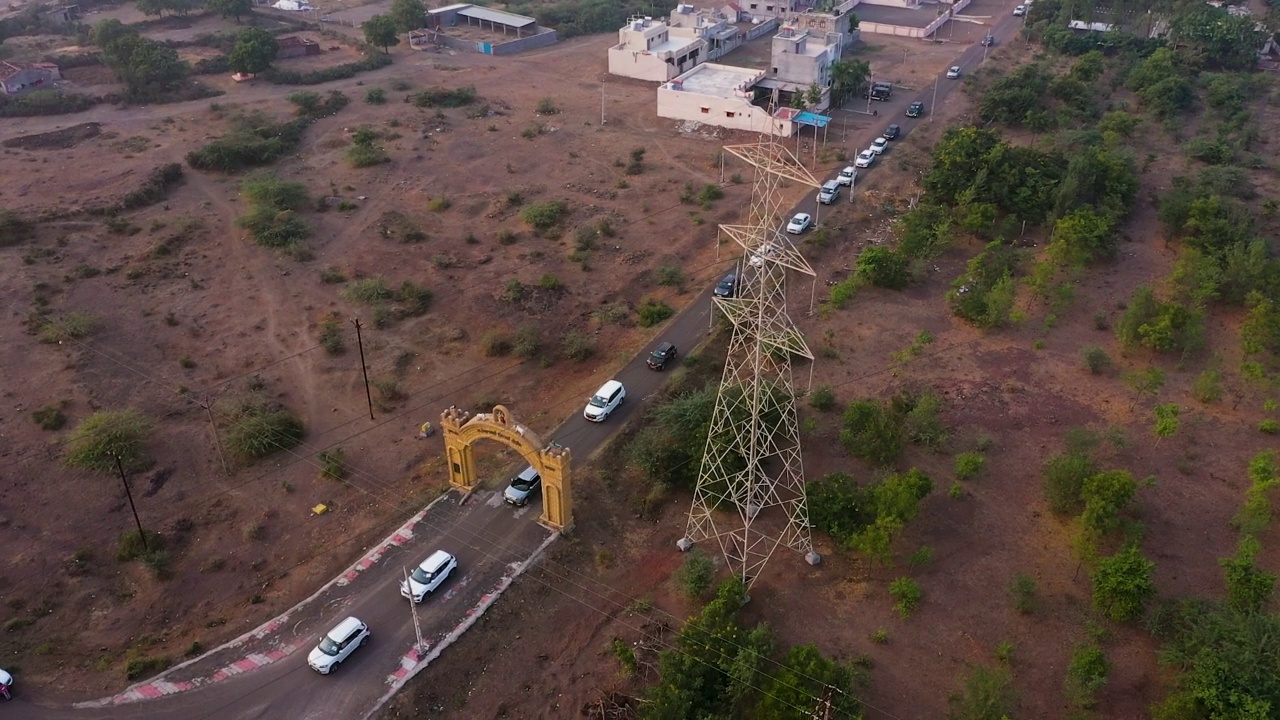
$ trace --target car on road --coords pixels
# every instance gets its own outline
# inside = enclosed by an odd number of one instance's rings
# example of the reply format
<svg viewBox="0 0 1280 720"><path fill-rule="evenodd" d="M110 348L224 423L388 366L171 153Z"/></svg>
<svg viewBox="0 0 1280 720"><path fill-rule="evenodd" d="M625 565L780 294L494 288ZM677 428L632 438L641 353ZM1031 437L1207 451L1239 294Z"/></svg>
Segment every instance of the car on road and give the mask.
<svg viewBox="0 0 1280 720"><path fill-rule="evenodd" d="M415 568L409 575L407 581L400 581L400 593L402 597L411 598L414 603L421 603L427 595L437 590L456 568L458 564L457 559L451 554L442 550L437 550Z"/></svg>
<svg viewBox="0 0 1280 720"><path fill-rule="evenodd" d="M731 298L736 297L737 276L736 272L727 275L719 281L713 292L716 297Z"/></svg>
<svg viewBox="0 0 1280 720"><path fill-rule="evenodd" d="M367 625L352 615L342 621L328 632L316 647L308 654L308 663L311 668L322 674L330 674L358 648L367 642L371 634Z"/></svg>
<svg viewBox="0 0 1280 720"><path fill-rule="evenodd" d="M512 478L504 492L504 502L513 506L522 507L528 504L529 500L540 490L540 473L530 465L527 468Z"/></svg>
<svg viewBox="0 0 1280 720"><path fill-rule="evenodd" d="M790 234L800 234L809 228L812 223L812 217L806 213L796 213L786 226L786 232Z"/></svg>
<svg viewBox="0 0 1280 720"><path fill-rule="evenodd" d="M961 73L961 68L958 66L951 66L946 73L946 78L951 79L956 79L960 77Z"/></svg>
<svg viewBox="0 0 1280 720"><path fill-rule="evenodd" d="M0 697L7 700L11 699L11 694L13 683L13 678L11 674L0 668Z"/></svg>
<svg viewBox="0 0 1280 720"><path fill-rule="evenodd" d="M1013 11L1013 16L1021 17L1025 15L1027 9L1025 5L1017 5Z"/></svg>
<svg viewBox="0 0 1280 720"><path fill-rule="evenodd" d="M856 168L852 166L847 166L841 170L837 178L838 183L843 186L852 186L856 173Z"/></svg>
<svg viewBox="0 0 1280 720"><path fill-rule="evenodd" d="M837 180L830 180L823 183L817 195L817 201L823 204L832 204L839 199L842 183Z"/></svg>
<svg viewBox="0 0 1280 720"><path fill-rule="evenodd" d="M907 117L918 118L922 116L924 112L924 103L920 101L916 101L911 103L907 109L906 114Z"/></svg>
<svg viewBox="0 0 1280 720"><path fill-rule="evenodd" d="M872 150L868 149L861 152L857 157L855 161L855 166L858 168L869 168L874 161L877 155Z"/></svg>
<svg viewBox="0 0 1280 720"><path fill-rule="evenodd" d="M752 254L749 259L749 264L753 267L761 267L765 259L773 256L778 249L776 245L770 242L762 245L755 251Z"/></svg>
<svg viewBox="0 0 1280 720"><path fill-rule="evenodd" d="M869 148L874 154L878 155L882 154L888 147L888 140L882 137L873 140Z"/></svg>
<svg viewBox="0 0 1280 720"><path fill-rule="evenodd" d="M590 399L584 410L584 418L593 422L604 422L614 410L624 402L626 393L623 384L615 380L610 380L602 385Z"/></svg>
<svg viewBox="0 0 1280 720"><path fill-rule="evenodd" d="M897 138L900 133L900 126L897 124L890 124L885 130L881 136L885 139L891 141Z"/></svg>
<svg viewBox="0 0 1280 720"><path fill-rule="evenodd" d="M993 46L995 39L993 33L988 33L981 42L981 46Z"/></svg>
<svg viewBox="0 0 1280 720"><path fill-rule="evenodd" d="M647 360L647 366L651 369L660 371L665 369L666 365L677 356L677 349L675 345L669 342L662 342L651 352Z"/></svg>

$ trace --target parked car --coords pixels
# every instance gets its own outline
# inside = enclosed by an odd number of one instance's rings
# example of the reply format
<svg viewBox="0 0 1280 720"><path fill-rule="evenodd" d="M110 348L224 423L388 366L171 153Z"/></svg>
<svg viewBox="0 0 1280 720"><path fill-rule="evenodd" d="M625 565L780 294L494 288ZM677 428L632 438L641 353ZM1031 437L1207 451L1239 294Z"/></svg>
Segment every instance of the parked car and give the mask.
<svg viewBox="0 0 1280 720"><path fill-rule="evenodd" d="M732 298L736 296L737 273L735 272L727 275L719 281L712 293L717 297Z"/></svg>
<svg viewBox="0 0 1280 720"><path fill-rule="evenodd" d="M894 140L900 135L900 126L897 124L890 124L885 130L882 135L883 138L890 141Z"/></svg>
<svg viewBox="0 0 1280 720"><path fill-rule="evenodd" d="M888 148L888 142L885 138L881 137L873 140L869 148L874 154L879 155L883 153Z"/></svg>
<svg viewBox="0 0 1280 720"><path fill-rule="evenodd" d="M843 186L852 186L856 174L856 170L854 166L847 166L841 170L837 178L838 183Z"/></svg>
<svg viewBox="0 0 1280 720"><path fill-rule="evenodd" d="M863 97L879 101L887 101L891 98L893 89L892 83L880 81L876 81L871 83L870 87L863 93Z"/></svg>
<svg viewBox="0 0 1280 720"><path fill-rule="evenodd" d="M988 33L981 42L981 45L986 46L993 46L995 39L993 33Z"/></svg>
<svg viewBox="0 0 1280 720"><path fill-rule="evenodd" d="M457 567L457 559L451 554L442 550L437 550L415 568L406 581L402 580L400 584L400 593L402 597L411 598L414 603L421 603L427 595L434 592L449 576Z"/></svg>
<svg viewBox="0 0 1280 720"><path fill-rule="evenodd" d="M540 489L540 474L531 465L511 479L508 486L504 492L504 501L508 504L519 507L527 505L529 501Z"/></svg>
<svg viewBox="0 0 1280 720"><path fill-rule="evenodd" d="M946 73L946 78L951 79L955 79L959 78L961 74L961 70L960 66L951 66Z"/></svg>
<svg viewBox="0 0 1280 720"><path fill-rule="evenodd" d="M584 412L584 417L588 420L594 422L603 422L625 399L625 388L621 383L615 380L610 380L600 387L597 391L589 400Z"/></svg>
<svg viewBox="0 0 1280 720"><path fill-rule="evenodd" d="M817 195L817 202L824 204L832 204L837 201L840 195L840 189L842 185L838 180L828 180L821 186Z"/></svg>
<svg viewBox="0 0 1280 720"><path fill-rule="evenodd" d="M669 342L662 342L651 352L647 360L647 366L652 370L664 370L667 364L677 356L677 349L675 345Z"/></svg>
<svg viewBox="0 0 1280 720"><path fill-rule="evenodd" d="M357 618L353 616L345 619L329 631L315 648L308 654L308 663L311 668L322 674L329 674L351 655L354 650L367 642L371 634L368 626Z"/></svg>
<svg viewBox="0 0 1280 720"><path fill-rule="evenodd" d="M0 668L0 696L7 700L11 699L11 694L13 683L13 678L11 674Z"/></svg>
<svg viewBox="0 0 1280 720"><path fill-rule="evenodd" d="M1020 17L1025 15L1026 11L1026 5L1017 5L1013 11L1013 15Z"/></svg>
<svg viewBox="0 0 1280 720"><path fill-rule="evenodd" d="M770 242L762 245L749 257L749 264L753 267L761 267L765 259L773 256L778 249L777 245Z"/></svg>
<svg viewBox="0 0 1280 720"><path fill-rule="evenodd" d="M906 112L906 117L917 118L922 116L924 112L924 103L920 101L917 101L910 104Z"/></svg>
<svg viewBox="0 0 1280 720"><path fill-rule="evenodd" d="M806 213L797 213L789 222L786 227L786 232L790 234L800 234L809 228L812 222L812 217Z"/></svg>
<svg viewBox="0 0 1280 720"><path fill-rule="evenodd" d="M874 161L877 155L872 150L868 149L861 152L857 157L855 161L855 166L859 168L869 168Z"/></svg>

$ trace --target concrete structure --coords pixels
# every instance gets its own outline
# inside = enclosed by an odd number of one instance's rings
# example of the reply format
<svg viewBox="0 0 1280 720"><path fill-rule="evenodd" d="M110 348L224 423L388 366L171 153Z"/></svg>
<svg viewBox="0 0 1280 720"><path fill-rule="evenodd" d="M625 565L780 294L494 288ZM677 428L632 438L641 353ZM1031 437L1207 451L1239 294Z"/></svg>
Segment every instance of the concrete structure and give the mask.
<svg viewBox="0 0 1280 720"><path fill-rule="evenodd" d="M765 79L758 83L763 87L789 94L805 92L815 85L822 91L822 97L818 103L808 103L810 110L825 110L830 104L831 66L840 59L843 45L842 36L835 33L817 36L806 30L787 25L781 28L773 39L770 68Z"/></svg>
<svg viewBox="0 0 1280 720"><path fill-rule="evenodd" d="M293 58L320 54L323 50L317 41L297 36L280 37L277 41L278 48L276 58L281 59Z"/></svg>
<svg viewBox="0 0 1280 720"><path fill-rule="evenodd" d="M706 42L700 38L689 28L673 28L664 22L645 17L630 20L627 26L619 30L619 43L608 49L608 67L611 74L645 80L665 82L691 69L706 59Z"/></svg>
<svg viewBox="0 0 1280 720"><path fill-rule="evenodd" d="M51 89L54 82L61 79L58 66L51 63L27 63L3 61L0 65L0 84L3 88L5 93L11 95L38 89Z"/></svg>
<svg viewBox="0 0 1280 720"><path fill-rule="evenodd" d="M464 3L427 10L427 28L409 32L410 47L417 49L445 47L494 55L507 55L551 45L559 40L555 30L539 26L534 18ZM449 35L450 28L475 28L504 38L496 42L483 40L479 41Z"/></svg>
<svg viewBox="0 0 1280 720"><path fill-rule="evenodd" d="M855 14L851 11L861 0L848 0L829 12L808 9L801 12L789 13L785 19L787 24L810 32L819 37L824 37L829 34L840 34L842 38L842 48L849 48L859 40L860 34L858 29L851 27Z"/></svg>
<svg viewBox="0 0 1280 720"><path fill-rule="evenodd" d="M673 10L668 21L669 27L692 30L696 36L706 43L706 61L714 61L740 46L745 40L744 34L736 25L738 13L727 14L722 11L715 12L696 8L692 5L681 3Z"/></svg>
<svg viewBox="0 0 1280 720"><path fill-rule="evenodd" d="M772 18L780 18L803 9L807 6L804 0L744 0L738 3L743 13L755 21L763 21Z"/></svg>
<svg viewBox="0 0 1280 720"><path fill-rule="evenodd" d="M763 133L771 129L776 136L789 137L792 131L792 122L772 117L766 109L754 104L758 84L766 77L763 71L711 63L704 63L658 87L657 93L657 113L659 117L695 122L725 128Z"/></svg>
<svg viewBox="0 0 1280 720"><path fill-rule="evenodd" d="M911 8L900 5L871 4L864 0L856 5L860 32L918 39L928 38L968 6L972 0L957 0L939 14L940 5L928 5Z"/></svg>
<svg viewBox="0 0 1280 720"><path fill-rule="evenodd" d="M46 10L44 14L45 19L53 23L64 25L78 23L81 21L80 13L78 5L67 5L65 6L55 6Z"/></svg>

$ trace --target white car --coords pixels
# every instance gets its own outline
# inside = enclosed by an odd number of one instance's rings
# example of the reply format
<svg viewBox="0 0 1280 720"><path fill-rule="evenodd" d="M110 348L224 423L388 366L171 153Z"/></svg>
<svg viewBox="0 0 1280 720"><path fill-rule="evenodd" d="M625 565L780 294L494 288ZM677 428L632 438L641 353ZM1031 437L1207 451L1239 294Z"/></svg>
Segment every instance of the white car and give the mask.
<svg viewBox="0 0 1280 720"><path fill-rule="evenodd" d="M0 668L0 696L7 700L11 699L11 690L13 683L13 676Z"/></svg>
<svg viewBox="0 0 1280 720"><path fill-rule="evenodd" d="M518 507L527 505L530 499L540 488L540 473L531 466L529 466L512 479L504 492L504 502Z"/></svg>
<svg viewBox="0 0 1280 720"><path fill-rule="evenodd" d="M960 77L961 73L961 68L958 66L951 66L948 70L946 74L946 78L951 79L956 79Z"/></svg>
<svg viewBox="0 0 1280 720"><path fill-rule="evenodd" d="M308 663L311 668L322 674L329 674L351 654L356 648L365 644L368 640L371 634L367 625L355 617L348 617L328 632L316 648L312 650L308 656Z"/></svg>
<svg viewBox="0 0 1280 720"><path fill-rule="evenodd" d="M873 140L871 145L869 148L874 154L879 155L883 153L888 148L888 140L882 137L880 137Z"/></svg>
<svg viewBox="0 0 1280 720"><path fill-rule="evenodd" d="M409 576L407 582L402 580L400 584L400 593L402 597L411 598L414 603L421 603L427 595L436 591L456 568L458 563L454 556L444 550L437 550L415 568Z"/></svg>
<svg viewBox="0 0 1280 720"><path fill-rule="evenodd" d="M615 380L610 380L603 385L589 400L584 410L584 418L593 422L603 422L620 405L624 402L626 393L623 385Z"/></svg>
<svg viewBox="0 0 1280 720"><path fill-rule="evenodd" d="M766 243L755 251L751 256L748 263L753 267L761 267L765 259L773 256L777 250L777 246L772 243Z"/></svg>
<svg viewBox="0 0 1280 720"><path fill-rule="evenodd" d="M852 166L848 166L841 170L837 178L840 185L845 186L851 186L856 175L856 169Z"/></svg>
<svg viewBox="0 0 1280 720"><path fill-rule="evenodd" d="M1013 15L1020 17L1025 15L1026 9L1026 5L1017 5L1013 11Z"/></svg>
<svg viewBox="0 0 1280 720"><path fill-rule="evenodd" d="M859 168L869 168L877 156L874 151L869 149L861 152L857 157L855 161L855 166Z"/></svg>
<svg viewBox="0 0 1280 720"><path fill-rule="evenodd" d="M813 218L807 213L797 213L789 222L786 227L786 232L790 234L800 234L810 227Z"/></svg>

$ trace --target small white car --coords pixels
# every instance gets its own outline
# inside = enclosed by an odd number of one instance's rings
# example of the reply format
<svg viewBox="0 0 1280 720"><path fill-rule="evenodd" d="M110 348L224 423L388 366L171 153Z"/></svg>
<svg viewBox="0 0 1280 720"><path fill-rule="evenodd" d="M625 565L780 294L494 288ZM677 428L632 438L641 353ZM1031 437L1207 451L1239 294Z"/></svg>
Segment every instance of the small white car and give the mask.
<svg viewBox="0 0 1280 720"><path fill-rule="evenodd" d="M529 466L512 479L504 492L504 502L518 507L527 505L530 499L540 488L540 473L531 466Z"/></svg>
<svg viewBox="0 0 1280 720"><path fill-rule="evenodd" d="M1020 17L1025 15L1026 11L1026 5L1017 5L1013 11L1013 15Z"/></svg>
<svg viewBox="0 0 1280 720"><path fill-rule="evenodd" d="M946 78L951 79L955 79L959 78L961 74L961 70L960 66L951 66L948 70L946 74Z"/></svg>
<svg viewBox="0 0 1280 720"><path fill-rule="evenodd" d="M610 380L603 385L589 400L584 410L584 418L593 422L603 422L620 405L624 402L626 393L623 385L615 380Z"/></svg>
<svg viewBox="0 0 1280 720"><path fill-rule="evenodd" d="M750 257L749 264L753 267L761 267L765 259L773 256L777 250L777 246L772 243L766 243L755 251Z"/></svg>
<svg viewBox="0 0 1280 720"><path fill-rule="evenodd" d="M329 674L350 655L356 648L365 644L368 640L371 634L367 625L355 617L348 617L328 632L316 648L312 650L308 656L308 663L311 668L322 674Z"/></svg>
<svg viewBox="0 0 1280 720"><path fill-rule="evenodd" d="M841 170L837 178L840 185L845 186L851 186L856 173L856 168L852 166L848 166Z"/></svg>
<svg viewBox="0 0 1280 720"><path fill-rule="evenodd" d="M875 152L869 149L861 152L857 157L855 161L855 166L858 168L869 168L875 160L876 156Z"/></svg>
<svg viewBox="0 0 1280 720"><path fill-rule="evenodd" d="M887 149L889 141L882 137L873 140L869 148L874 154L879 155L883 153Z"/></svg>
<svg viewBox="0 0 1280 720"><path fill-rule="evenodd" d="M442 550L437 550L413 570L407 581L402 580L400 584L400 593L402 597L411 598L414 603L421 603L427 595L438 589L441 585L457 567L457 559L451 554Z"/></svg>
<svg viewBox="0 0 1280 720"><path fill-rule="evenodd" d="M812 223L812 216L806 213L797 213L789 222L786 227L786 232L790 234L800 234L809 228Z"/></svg>

